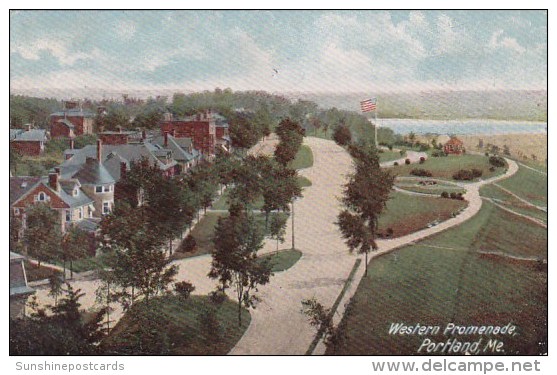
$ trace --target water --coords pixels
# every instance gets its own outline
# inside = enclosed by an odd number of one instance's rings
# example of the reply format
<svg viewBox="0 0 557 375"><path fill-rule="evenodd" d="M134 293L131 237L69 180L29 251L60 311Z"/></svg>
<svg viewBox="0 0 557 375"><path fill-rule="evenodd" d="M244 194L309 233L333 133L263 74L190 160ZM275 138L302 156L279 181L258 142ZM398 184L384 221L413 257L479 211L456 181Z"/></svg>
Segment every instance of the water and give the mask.
<svg viewBox="0 0 557 375"><path fill-rule="evenodd" d="M433 133L450 135L455 134L465 135L482 134L490 135L491 134L547 134L547 122L519 121L504 121L484 119L458 120L450 120L446 121L440 120L397 119L378 119L379 126L391 128L395 133L406 134L412 132L419 134Z"/></svg>

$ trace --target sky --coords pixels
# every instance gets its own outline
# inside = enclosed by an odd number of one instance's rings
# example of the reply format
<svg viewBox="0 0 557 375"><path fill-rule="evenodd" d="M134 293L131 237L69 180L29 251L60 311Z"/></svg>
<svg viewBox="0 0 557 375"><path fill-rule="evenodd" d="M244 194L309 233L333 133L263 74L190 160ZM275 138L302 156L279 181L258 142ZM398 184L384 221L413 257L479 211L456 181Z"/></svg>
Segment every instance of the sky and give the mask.
<svg viewBox="0 0 557 375"><path fill-rule="evenodd" d="M263 90L276 93L299 92L323 93L388 92L438 90L545 89L547 84L547 13L543 11L10 11L10 79L11 93L38 91L55 95L63 92L106 93L142 91L154 93L172 90L186 92L228 87L234 90Z"/></svg>

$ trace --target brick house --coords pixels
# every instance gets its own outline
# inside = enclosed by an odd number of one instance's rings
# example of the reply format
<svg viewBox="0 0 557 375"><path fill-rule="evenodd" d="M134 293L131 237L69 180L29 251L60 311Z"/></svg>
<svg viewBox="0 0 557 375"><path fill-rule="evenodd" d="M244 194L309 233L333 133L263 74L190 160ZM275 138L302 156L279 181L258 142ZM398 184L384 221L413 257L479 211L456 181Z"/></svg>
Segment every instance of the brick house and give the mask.
<svg viewBox="0 0 557 375"><path fill-rule="evenodd" d="M59 169L54 172L50 173L48 177L10 177L10 208L12 217L19 220L22 225L21 233L22 235L26 225L26 212L28 208L36 204L43 203L56 212L59 219L61 233L65 233L69 225L75 224L81 226L83 220L94 218L94 201L89 196L85 194L81 188L81 184L75 179L60 179Z"/></svg>
<svg viewBox="0 0 557 375"><path fill-rule="evenodd" d="M191 138L195 149L199 150L204 157L214 157L217 137L216 134L216 126L215 121L210 111L204 111L194 116L181 119L173 119L172 115L167 113L164 120L159 123L160 125L161 134L168 133L177 138Z"/></svg>
<svg viewBox="0 0 557 375"><path fill-rule="evenodd" d="M179 173L183 172L198 164L201 157L200 153L193 146L193 142L191 138L177 138L168 133L164 133L164 135L153 137L149 142L162 150L167 150L171 151L173 160L177 162L180 168Z"/></svg>
<svg viewBox="0 0 557 375"><path fill-rule="evenodd" d="M28 124L26 130L20 129L10 129L10 148L17 150L21 155L38 156L44 153L45 143L49 140L45 129L31 129Z"/></svg>
<svg viewBox="0 0 557 375"><path fill-rule="evenodd" d="M66 137L69 138L86 134L93 134L93 130L94 114L82 109L78 102L74 101L68 101L64 102L64 110L50 114L50 133L52 138Z"/></svg>
<svg viewBox="0 0 557 375"><path fill-rule="evenodd" d="M445 143L444 148L444 152L447 154L454 154L458 155L463 153L465 152L464 145L462 141L456 137L452 137Z"/></svg>
<svg viewBox="0 0 557 375"><path fill-rule="evenodd" d="M116 131L106 131L98 133L99 139L101 139L103 145L120 145L124 144L140 142L146 138L145 131L124 131L120 128Z"/></svg>

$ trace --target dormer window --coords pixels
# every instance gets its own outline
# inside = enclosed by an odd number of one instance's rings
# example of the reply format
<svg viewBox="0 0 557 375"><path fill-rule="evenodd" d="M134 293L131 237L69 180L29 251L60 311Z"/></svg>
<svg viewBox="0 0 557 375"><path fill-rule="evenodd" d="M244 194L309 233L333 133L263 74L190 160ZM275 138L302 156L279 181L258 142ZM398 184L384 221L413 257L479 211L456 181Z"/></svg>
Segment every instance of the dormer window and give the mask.
<svg viewBox="0 0 557 375"><path fill-rule="evenodd" d="M72 193L73 197L77 197L79 194L79 190L76 188L74 188Z"/></svg>
<svg viewBox="0 0 557 375"><path fill-rule="evenodd" d="M112 191L113 190L113 186L111 185L99 185L95 187L95 192L98 193L107 193Z"/></svg>
<svg viewBox="0 0 557 375"><path fill-rule="evenodd" d="M40 192L38 195L38 201L42 202L46 201L46 194L44 192Z"/></svg>

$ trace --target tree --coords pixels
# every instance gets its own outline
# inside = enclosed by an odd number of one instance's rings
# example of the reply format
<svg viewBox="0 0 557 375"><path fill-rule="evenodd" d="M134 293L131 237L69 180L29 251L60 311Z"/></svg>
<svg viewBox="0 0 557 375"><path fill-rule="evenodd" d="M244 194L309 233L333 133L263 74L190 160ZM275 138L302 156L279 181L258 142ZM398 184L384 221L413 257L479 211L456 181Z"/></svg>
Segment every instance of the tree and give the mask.
<svg viewBox="0 0 557 375"><path fill-rule="evenodd" d="M81 305L79 301L84 295L79 289L75 290L69 283L62 290L63 296L58 302L56 306L49 306L52 313L48 314L42 310L23 318L10 320L10 355L89 355L98 354L98 345L104 336L101 327L101 322L105 313L104 309L94 313L85 320L80 309Z"/></svg>
<svg viewBox="0 0 557 375"><path fill-rule="evenodd" d="M301 301L302 307L302 313L308 317L310 325L316 328L319 336L324 338L324 342L327 347L336 344L340 335L339 330L334 327L333 320L333 315L330 309L325 308L324 306L314 298L303 300Z"/></svg>
<svg viewBox="0 0 557 375"><path fill-rule="evenodd" d="M63 281L58 275L54 274L49 277L49 291L48 295L53 297L55 301L53 306L57 306L58 298L63 292Z"/></svg>
<svg viewBox="0 0 557 375"><path fill-rule="evenodd" d="M275 131L280 141L275 150L275 158L280 164L286 165L294 159L301 146L305 132L298 123L287 118L280 122Z"/></svg>
<svg viewBox="0 0 557 375"><path fill-rule="evenodd" d="M333 133L333 139L337 144L341 146L345 146L349 144L352 140L352 135L350 129L344 124L340 124L340 125L336 127Z"/></svg>
<svg viewBox="0 0 557 375"><path fill-rule="evenodd" d="M376 240L378 227L378 219L386 204L394 182L394 176L380 168L378 156L374 147L358 145L350 145L349 150L354 162L355 172L349 175L348 183L344 186L343 195L341 199L344 209L338 216L338 225L350 251L356 250L361 254L365 254L366 274L367 274L368 253L372 250L377 250Z"/></svg>
<svg viewBox="0 0 557 375"><path fill-rule="evenodd" d="M219 219L215 231L213 258L209 278L218 279L224 289L231 287L235 289L238 305L238 324L242 326L242 306L247 308L254 307L258 299L253 293L259 285L268 284L271 274L271 267L267 258L259 259L256 252L263 247L263 233L253 218L242 212L236 215Z"/></svg>
<svg viewBox="0 0 557 375"><path fill-rule="evenodd" d="M15 175L17 175L17 167L19 163L20 163L22 159L22 155L19 151L12 147L10 147L9 150L9 170Z"/></svg>
<svg viewBox="0 0 557 375"><path fill-rule="evenodd" d="M63 237L61 249L62 249L61 259L64 265L64 275L66 263L68 260L70 264L70 278L73 278L73 261L86 257L88 254L87 250L89 243L89 237L88 233L80 229L78 226L72 225Z"/></svg>
<svg viewBox="0 0 557 375"><path fill-rule="evenodd" d="M26 228L24 234L24 241L27 248L27 254L37 259L40 268L41 262L46 262L59 258L59 251L62 237L60 227L59 218L56 211L50 209L48 205L43 203L39 203L26 210L27 219L26 220Z"/></svg>
<svg viewBox="0 0 557 375"><path fill-rule="evenodd" d="M269 232L271 238L276 240L276 249L278 253L279 247L279 240L282 244L285 240L286 228L287 217L280 215L274 215L271 220L270 225Z"/></svg>

